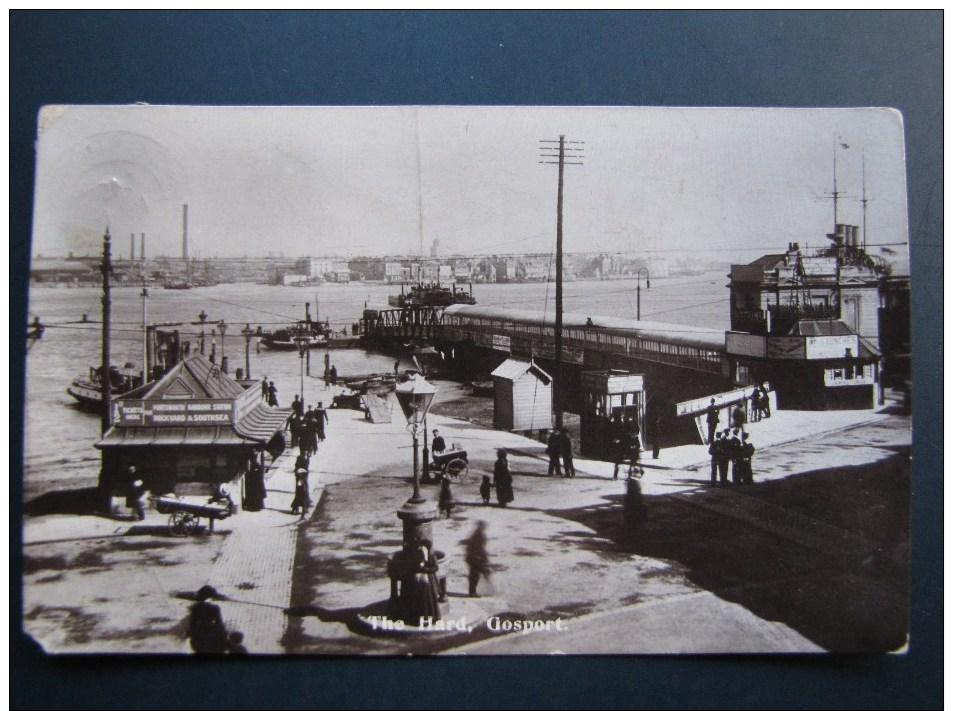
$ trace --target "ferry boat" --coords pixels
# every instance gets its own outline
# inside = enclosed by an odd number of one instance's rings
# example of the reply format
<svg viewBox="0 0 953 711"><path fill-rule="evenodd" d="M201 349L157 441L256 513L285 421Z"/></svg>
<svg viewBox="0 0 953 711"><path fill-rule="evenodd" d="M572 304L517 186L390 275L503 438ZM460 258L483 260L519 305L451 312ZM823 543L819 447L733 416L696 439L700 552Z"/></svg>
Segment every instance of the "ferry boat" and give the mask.
<svg viewBox="0 0 953 711"><path fill-rule="evenodd" d="M179 281L174 280L170 281L163 282L163 288L173 290L187 290L193 288L193 284L188 281Z"/></svg>
<svg viewBox="0 0 953 711"><path fill-rule="evenodd" d="M89 373L78 375L67 388L67 392L78 401L80 407L94 411L101 411L103 404L103 389L102 368L89 367ZM110 372L110 384L113 397L125 394L142 386L142 375L131 363L126 363L122 369L111 365Z"/></svg>
<svg viewBox="0 0 953 711"><path fill-rule="evenodd" d="M260 337L260 343L267 348L274 350L298 350L298 339L303 337L306 341L308 348L323 348L329 344L330 334L330 324L314 321L299 321L287 328L265 333Z"/></svg>
<svg viewBox="0 0 953 711"><path fill-rule="evenodd" d="M472 283L469 291L457 290L455 284L450 288L440 286L436 284L418 284L411 286L410 291L405 293L403 285L401 285L401 294L389 296L388 301L390 306L398 308L431 307L444 307L458 304L475 305L476 301L472 294Z"/></svg>

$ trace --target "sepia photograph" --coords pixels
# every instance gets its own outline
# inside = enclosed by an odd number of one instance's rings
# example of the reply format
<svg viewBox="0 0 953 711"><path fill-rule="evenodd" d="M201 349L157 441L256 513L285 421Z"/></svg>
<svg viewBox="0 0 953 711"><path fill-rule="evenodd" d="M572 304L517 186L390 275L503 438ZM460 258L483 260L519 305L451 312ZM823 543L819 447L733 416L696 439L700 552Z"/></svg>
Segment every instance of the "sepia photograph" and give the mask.
<svg viewBox="0 0 953 711"><path fill-rule="evenodd" d="M461 106L269 107L48 105L38 115L36 181L29 278L22 519L23 629L47 654L304 655L545 655L905 653L909 645L911 408L910 265L903 119L895 110Z"/></svg>

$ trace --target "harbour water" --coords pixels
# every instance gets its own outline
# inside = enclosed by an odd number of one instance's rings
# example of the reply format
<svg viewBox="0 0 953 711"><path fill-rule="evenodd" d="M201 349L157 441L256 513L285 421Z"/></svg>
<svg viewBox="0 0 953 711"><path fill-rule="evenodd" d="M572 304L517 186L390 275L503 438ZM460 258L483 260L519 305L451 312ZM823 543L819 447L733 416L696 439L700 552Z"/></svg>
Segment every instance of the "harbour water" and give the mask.
<svg viewBox="0 0 953 711"><path fill-rule="evenodd" d="M97 288L31 288L29 317L38 316L47 327L41 340L34 344L27 355L24 460L24 495L26 502L47 491L94 486L97 482L100 454L93 446L101 434L99 417L79 409L65 390L74 377L101 362L101 290ZM360 318L362 308L387 308L387 299L398 287L380 284L325 284L316 288L275 287L250 284L229 284L178 291L151 287L147 305L148 322L180 322L181 336L197 350L201 328L197 323L200 311L208 315L205 333L207 352L214 337L219 357L222 353L222 336L210 324L220 321L227 323L224 350L230 361L230 372L245 365L245 338L240 334L246 323L269 331L304 317L304 301L310 301L312 316L329 319L335 330L347 329ZM726 268L698 275L652 280L650 290L641 282L641 313L643 320L725 329L729 320ZM568 281L564 286L565 312L636 318L636 280ZM120 366L128 361L142 367L142 303L140 287L119 287L112 290L112 362ZM526 283L522 284L476 284L472 289L478 304L555 312L555 283ZM258 351L253 340L250 351L252 377L266 376L295 389L280 393L281 405L287 405L298 386L300 362L295 352ZM391 371L394 358L357 349L331 351L331 358L341 375ZM305 397L308 402L323 398L320 381L313 376L305 381ZM312 373L319 376L323 369L323 351L312 351Z"/></svg>

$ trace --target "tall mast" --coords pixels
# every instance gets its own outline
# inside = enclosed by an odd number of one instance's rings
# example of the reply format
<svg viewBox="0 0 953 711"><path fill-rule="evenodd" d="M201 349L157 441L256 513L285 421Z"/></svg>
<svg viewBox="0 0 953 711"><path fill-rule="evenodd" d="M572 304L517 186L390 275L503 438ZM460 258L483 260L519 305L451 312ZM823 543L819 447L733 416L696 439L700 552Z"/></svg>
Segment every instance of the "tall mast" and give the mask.
<svg viewBox="0 0 953 711"><path fill-rule="evenodd" d="M422 203L422 174L420 147L419 124L419 113L415 113L415 126L416 166L418 189L418 229L419 235L418 258L422 260L424 256L424 233ZM418 281L420 281L420 274L418 271Z"/></svg>
<svg viewBox="0 0 953 711"><path fill-rule="evenodd" d="M833 191L832 189L834 227L832 231L837 232L838 216L838 198L840 194L838 190L837 181L837 140L835 136L833 148Z"/></svg>
<svg viewBox="0 0 953 711"><path fill-rule="evenodd" d="M112 401L110 367L111 356L110 349L111 292L110 278L112 269L111 260L111 239L109 230L107 226L103 241L103 255L101 265L103 295L102 300L102 316L103 320L101 377L103 408L102 413L101 430L104 435L111 425Z"/></svg>
<svg viewBox="0 0 953 711"><path fill-rule="evenodd" d="M866 254L866 225L867 205L868 201L866 193L865 172L865 150L862 148L862 197L861 201L862 207L862 249Z"/></svg>

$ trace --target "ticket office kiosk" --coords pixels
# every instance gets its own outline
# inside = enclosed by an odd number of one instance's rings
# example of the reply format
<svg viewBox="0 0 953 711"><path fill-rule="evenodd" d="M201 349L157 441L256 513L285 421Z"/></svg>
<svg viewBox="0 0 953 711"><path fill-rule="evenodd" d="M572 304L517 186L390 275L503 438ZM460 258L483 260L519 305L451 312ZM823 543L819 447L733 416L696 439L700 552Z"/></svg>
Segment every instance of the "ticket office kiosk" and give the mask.
<svg viewBox="0 0 953 711"><path fill-rule="evenodd" d="M581 415L580 446L581 455L610 462L614 455L613 441L619 430L619 424L630 418L638 424L641 444L644 450L645 434L644 417L645 413L644 376L619 370L585 371L581 374L581 385L584 401Z"/></svg>

